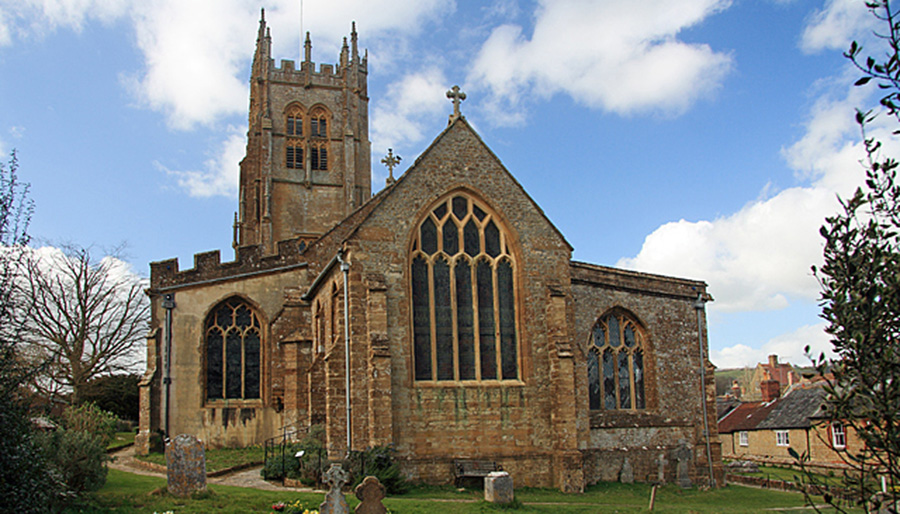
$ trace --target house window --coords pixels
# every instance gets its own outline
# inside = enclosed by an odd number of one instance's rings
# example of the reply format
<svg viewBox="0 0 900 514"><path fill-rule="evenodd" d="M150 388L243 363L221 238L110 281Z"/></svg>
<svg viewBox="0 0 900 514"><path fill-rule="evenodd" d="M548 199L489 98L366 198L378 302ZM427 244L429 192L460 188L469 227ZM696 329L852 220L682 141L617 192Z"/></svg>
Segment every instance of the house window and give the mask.
<svg viewBox="0 0 900 514"><path fill-rule="evenodd" d="M789 435L789 431L785 430L775 430L776 442L776 446L790 446Z"/></svg>
<svg viewBox="0 0 900 514"><path fill-rule="evenodd" d="M838 449L842 449L846 447L846 438L845 429L843 424L839 422L834 422L831 424L832 438L833 448Z"/></svg>
<svg viewBox="0 0 900 514"><path fill-rule="evenodd" d="M592 329L588 352L589 401L591 410L630 410L646 408L644 389L644 334L635 319L627 313L618 310L599 319Z"/></svg>
<svg viewBox="0 0 900 514"><path fill-rule="evenodd" d="M740 431L739 434L739 445L745 447L749 446L749 441L748 432L746 431Z"/></svg>
<svg viewBox="0 0 900 514"><path fill-rule="evenodd" d="M224 399L260 399L261 326L258 317L247 303L239 298L235 297L226 300L215 307L207 317L205 325L206 371L207 399L211 400Z"/></svg>
<svg viewBox="0 0 900 514"><path fill-rule="evenodd" d="M414 359L414 376L417 381L464 381L515 380L519 378L516 288L516 262L509 248L509 237L495 216L485 207L467 195L458 193L439 202L417 227L410 258Z"/></svg>

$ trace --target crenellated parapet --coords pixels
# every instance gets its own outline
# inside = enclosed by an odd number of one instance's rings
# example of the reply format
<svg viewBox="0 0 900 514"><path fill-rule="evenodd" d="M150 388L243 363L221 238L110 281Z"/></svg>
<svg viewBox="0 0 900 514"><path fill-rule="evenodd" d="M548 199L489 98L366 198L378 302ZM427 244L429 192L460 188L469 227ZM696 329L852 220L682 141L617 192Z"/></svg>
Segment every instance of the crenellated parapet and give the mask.
<svg viewBox="0 0 900 514"><path fill-rule="evenodd" d="M304 251L313 240L307 236L278 242L276 253L268 253L259 245L237 247L234 261L221 262L220 250L199 253L194 255L192 268L181 270L177 258L150 263L151 274L150 283L150 291L159 291L164 289L203 284L213 281L241 277L254 274L280 271L286 268L299 268L307 266Z"/></svg>

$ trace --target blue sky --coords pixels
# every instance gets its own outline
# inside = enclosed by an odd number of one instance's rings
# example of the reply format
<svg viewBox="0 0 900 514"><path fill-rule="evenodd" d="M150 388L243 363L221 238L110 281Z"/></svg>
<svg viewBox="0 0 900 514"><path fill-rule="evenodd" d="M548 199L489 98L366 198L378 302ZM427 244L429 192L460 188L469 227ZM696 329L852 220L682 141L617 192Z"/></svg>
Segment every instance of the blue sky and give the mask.
<svg viewBox="0 0 900 514"><path fill-rule="evenodd" d="M378 163L389 147L402 156L401 173L444 127L452 106L443 95L455 83L468 94L461 111L574 247L576 260L706 280L716 301L709 305L711 360L720 367L752 365L771 353L804 365L803 345L828 348L817 304L818 286L809 268L822 259L818 226L837 209L836 194L849 195L861 179L859 134L853 122L854 108L874 104L867 91L850 87L856 76L841 55L853 38L868 41L873 23L861 0L623 0L493 1L303 0L302 29L312 32L314 62L334 63L352 20L357 22L361 47L368 50L373 192L383 188L386 170ZM247 118L249 71L261 6L272 29L275 59L299 59L301 1L175 0L0 0L0 151L18 150L21 178L31 183L36 212L30 232L49 244L65 241L109 247L125 242L134 272L147 275L149 262L178 256L184 269L191 266L193 253L221 248L224 260L231 260L231 224L236 207L237 163L243 156Z"/></svg>

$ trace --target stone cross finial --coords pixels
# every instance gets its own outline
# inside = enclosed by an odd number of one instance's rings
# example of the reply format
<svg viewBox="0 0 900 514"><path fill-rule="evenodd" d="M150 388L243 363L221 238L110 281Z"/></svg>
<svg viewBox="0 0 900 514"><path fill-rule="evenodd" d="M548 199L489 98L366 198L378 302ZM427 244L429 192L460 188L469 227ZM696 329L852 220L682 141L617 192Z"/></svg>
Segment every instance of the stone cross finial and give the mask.
<svg viewBox="0 0 900 514"><path fill-rule="evenodd" d="M457 118L461 116L460 109L460 102L466 99L466 94L460 90L459 85L454 85L446 94L447 98L451 100L453 104L454 108L453 114L451 116L451 120Z"/></svg>
<svg viewBox="0 0 900 514"><path fill-rule="evenodd" d="M394 178L392 173L394 167L398 165L402 159L399 155L393 155L392 148L389 148L388 155L380 161L389 168L389 177L385 180L388 186L392 185L396 181Z"/></svg>

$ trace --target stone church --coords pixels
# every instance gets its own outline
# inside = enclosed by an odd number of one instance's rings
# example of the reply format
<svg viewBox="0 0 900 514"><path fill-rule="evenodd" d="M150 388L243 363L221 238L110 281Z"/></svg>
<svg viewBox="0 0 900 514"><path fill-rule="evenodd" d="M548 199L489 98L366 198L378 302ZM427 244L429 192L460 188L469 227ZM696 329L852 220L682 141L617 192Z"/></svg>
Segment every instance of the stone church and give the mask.
<svg viewBox="0 0 900 514"><path fill-rule="evenodd" d="M408 478L429 483L452 482L454 459L492 460L511 473L517 484L580 492L586 484L634 476L637 481L689 479L706 484L711 472L721 481L721 459L715 421L713 368L706 359L705 301L709 299L704 282L617 269L571 260L573 248L460 113L458 89L448 93L455 103L447 126L405 172L372 196L366 57L360 55L355 26L334 65L313 63L308 33L302 63L283 59L278 67L271 57L271 35L262 17L252 67L246 156L240 163L239 205L234 222L234 261L221 262L219 250L195 255L192 268L180 269L177 258L151 263L152 320L147 349L148 367L141 384L139 451L147 451L151 434L192 434L211 447L255 445L286 432L323 424L328 448L336 454L391 444Z"/></svg>

